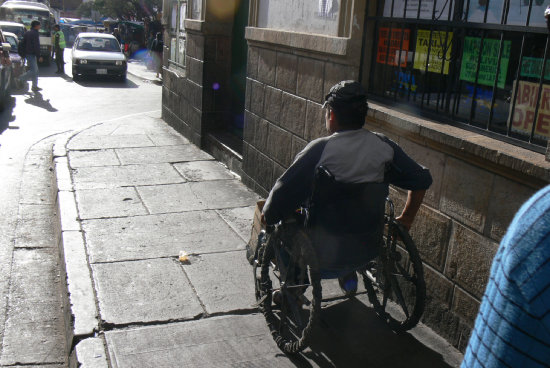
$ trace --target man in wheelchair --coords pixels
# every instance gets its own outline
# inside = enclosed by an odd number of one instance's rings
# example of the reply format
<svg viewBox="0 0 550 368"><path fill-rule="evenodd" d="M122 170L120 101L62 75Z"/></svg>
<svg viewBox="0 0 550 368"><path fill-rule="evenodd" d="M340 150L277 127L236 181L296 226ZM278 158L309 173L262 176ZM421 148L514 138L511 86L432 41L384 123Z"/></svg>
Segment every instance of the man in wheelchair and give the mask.
<svg viewBox="0 0 550 368"><path fill-rule="evenodd" d="M408 190L408 197L401 215L396 218L403 226L409 229L422 202L426 190L430 187L432 180L429 170L421 166L412 159L394 142L383 135L371 132L363 128L368 108L366 92L357 81L342 81L331 88L324 102L326 129L330 135L310 142L296 157L293 163L276 182L270 193L263 209L262 220L266 225L274 225L293 217L297 208L304 206L309 209L307 221L308 233L318 258L320 268L324 274L323 278L338 278L344 293L348 295L356 293L358 281L356 270L367 265L376 255L378 244L382 238L384 210L389 184Z"/></svg>

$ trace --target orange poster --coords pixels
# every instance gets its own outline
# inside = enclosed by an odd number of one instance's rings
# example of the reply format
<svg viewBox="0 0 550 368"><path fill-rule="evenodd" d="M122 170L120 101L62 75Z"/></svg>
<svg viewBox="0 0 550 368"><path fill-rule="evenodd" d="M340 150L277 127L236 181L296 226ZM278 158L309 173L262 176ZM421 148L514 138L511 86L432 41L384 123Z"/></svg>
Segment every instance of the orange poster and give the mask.
<svg viewBox="0 0 550 368"><path fill-rule="evenodd" d="M377 63L386 64L396 66L400 58L400 67L406 67L408 59L408 55L410 35L410 29L403 30L399 28L393 29L391 31L391 37L389 37L390 29L388 28L379 28L379 38L377 54ZM389 48L389 54L387 53Z"/></svg>

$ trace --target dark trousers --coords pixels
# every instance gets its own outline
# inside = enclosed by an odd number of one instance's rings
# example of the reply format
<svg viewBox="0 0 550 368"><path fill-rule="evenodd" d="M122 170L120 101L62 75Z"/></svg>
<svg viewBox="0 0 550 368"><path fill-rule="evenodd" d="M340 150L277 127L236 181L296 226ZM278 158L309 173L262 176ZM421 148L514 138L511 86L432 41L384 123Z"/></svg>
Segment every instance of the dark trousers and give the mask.
<svg viewBox="0 0 550 368"><path fill-rule="evenodd" d="M64 72L64 49L56 48L55 53L55 59L58 71Z"/></svg>

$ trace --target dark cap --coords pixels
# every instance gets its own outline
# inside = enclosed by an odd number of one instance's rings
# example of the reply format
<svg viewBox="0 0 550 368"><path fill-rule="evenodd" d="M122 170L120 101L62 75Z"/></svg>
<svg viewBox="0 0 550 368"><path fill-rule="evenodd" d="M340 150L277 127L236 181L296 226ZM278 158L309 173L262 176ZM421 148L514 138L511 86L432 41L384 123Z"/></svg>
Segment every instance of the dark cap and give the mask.
<svg viewBox="0 0 550 368"><path fill-rule="evenodd" d="M325 103L323 106L324 108L327 104L333 107L338 108L350 104L354 104L364 102L366 105L367 95L366 91L363 87L359 82L351 80L346 80L338 83L333 86L325 97Z"/></svg>

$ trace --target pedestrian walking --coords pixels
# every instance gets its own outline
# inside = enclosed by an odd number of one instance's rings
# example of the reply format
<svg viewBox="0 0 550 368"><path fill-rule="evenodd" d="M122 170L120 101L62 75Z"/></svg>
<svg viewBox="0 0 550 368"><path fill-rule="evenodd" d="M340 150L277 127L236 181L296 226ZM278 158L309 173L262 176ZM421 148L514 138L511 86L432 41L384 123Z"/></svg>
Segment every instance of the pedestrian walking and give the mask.
<svg viewBox="0 0 550 368"><path fill-rule="evenodd" d="M515 367L521 368L550 367L550 185L536 194L522 206L510 225L506 234L502 240L498 251L493 261L489 280L461 368L486 368Z"/></svg>
<svg viewBox="0 0 550 368"><path fill-rule="evenodd" d="M35 20L31 22L31 29L25 33L22 41L24 44L22 48L24 50L24 54L29 70L19 77L22 84L30 78L32 81L32 90L36 92L42 90L38 85L38 62L44 61L40 55L40 50L39 31L41 27L41 23Z"/></svg>
<svg viewBox="0 0 550 368"><path fill-rule="evenodd" d="M63 32L60 29L60 25L54 25L54 41L55 59L57 68L56 74L64 74L64 51L66 44Z"/></svg>
<svg viewBox="0 0 550 368"><path fill-rule="evenodd" d="M156 72L156 77L158 78L160 73L162 72L163 52L163 46L164 46L162 38L162 33L158 32L154 41L152 42L151 47L151 53L154 61L154 65Z"/></svg>

